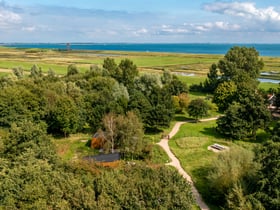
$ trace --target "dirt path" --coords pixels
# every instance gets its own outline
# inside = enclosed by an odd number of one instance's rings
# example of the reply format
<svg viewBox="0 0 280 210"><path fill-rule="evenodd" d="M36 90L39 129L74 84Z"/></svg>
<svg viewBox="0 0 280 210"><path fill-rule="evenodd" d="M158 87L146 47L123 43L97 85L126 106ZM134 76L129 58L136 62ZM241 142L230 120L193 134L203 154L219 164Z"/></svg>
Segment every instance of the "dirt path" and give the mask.
<svg viewBox="0 0 280 210"><path fill-rule="evenodd" d="M162 139L161 140L158 144L159 145L163 148L171 160L171 162L166 164L169 165L170 165L176 168L178 171L191 185L192 192L196 201L197 205L199 206L201 210L209 210L209 208L203 200L201 196L194 185L194 184L191 178L184 170L181 165L179 161L176 157L171 151L169 146L168 143L169 140L166 138ZM169 134L169 138L171 139L179 130L181 125L187 122L177 122ZM211 118L200 120L202 122L208 121L215 120L218 118L216 117L212 118Z"/></svg>

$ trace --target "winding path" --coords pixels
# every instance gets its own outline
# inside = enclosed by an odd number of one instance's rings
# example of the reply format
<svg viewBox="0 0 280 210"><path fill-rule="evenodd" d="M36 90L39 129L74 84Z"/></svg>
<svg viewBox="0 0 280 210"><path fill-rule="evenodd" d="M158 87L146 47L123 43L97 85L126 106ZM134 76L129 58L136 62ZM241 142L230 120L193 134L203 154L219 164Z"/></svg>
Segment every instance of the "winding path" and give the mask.
<svg viewBox="0 0 280 210"><path fill-rule="evenodd" d="M192 191L193 194L197 204L200 208L202 210L210 210L209 208L203 200L201 196L195 186L191 178L185 171L182 167L179 160L177 158L171 151L169 147L168 142L169 141L167 138L163 138L159 143L156 144L160 145L163 148L171 160L171 162L166 164L169 165L170 165L176 168L181 175L190 183ZM186 121L184 122L177 122L174 126L169 134L169 139L171 139L179 130L181 125L187 122L191 122L190 121ZM215 120L218 118L216 117L212 118L211 118L200 120L201 121L208 121Z"/></svg>

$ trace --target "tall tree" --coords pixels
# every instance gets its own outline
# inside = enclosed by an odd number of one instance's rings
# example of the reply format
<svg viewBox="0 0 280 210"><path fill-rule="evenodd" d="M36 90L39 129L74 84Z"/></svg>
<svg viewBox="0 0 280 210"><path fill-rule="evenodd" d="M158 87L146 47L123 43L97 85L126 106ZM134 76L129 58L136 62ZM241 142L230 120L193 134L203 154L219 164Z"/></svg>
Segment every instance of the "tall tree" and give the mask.
<svg viewBox="0 0 280 210"><path fill-rule="evenodd" d="M223 59L221 59L218 63L218 67L220 71L222 79L223 80L229 80L240 73L241 72L248 74L250 78L256 79L259 75L260 71L263 67L264 65L263 60L259 59L259 55L258 51L254 48L241 47L235 46L230 49L226 54Z"/></svg>
<svg viewBox="0 0 280 210"><path fill-rule="evenodd" d="M103 124L104 130L102 134L105 138L104 146L104 150L107 152L111 151L113 153L116 148L120 150L124 155L126 157L136 157L140 155L142 151L143 147L143 127L141 122L137 116L132 112L128 112L127 115L117 115L113 113L110 113L104 116L103 120Z"/></svg>
<svg viewBox="0 0 280 210"><path fill-rule="evenodd" d="M118 67L120 68L121 72L121 81L118 81L122 83L127 87L129 88L133 87L134 81L134 79L138 76L138 72L139 73L136 65L132 61L128 59L124 59L123 61L122 59Z"/></svg>
<svg viewBox="0 0 280 210"><path fill-rule="evenodd" d="M213 98L213 102L216 103L220 111L225 111L228 107L236 98L237 91L237 87L235 83L232 81L226 81L224 82L219 84L216 89L215 89Z"/></svg>
<svg viewBox="0 0 280 210"><path fill-rule="evenodd" d="M76 65L74 64L70 64L67 68L67 76L71 76L79 73L79 71Z"/></svg>
<svg viewBox="0 0 280 210"><path fill-rule="evenodd" d="M260 163L261 167L259 173L259 178L256 193L256 197L259 198L264 205L266 209L276 210L280 209L280 142L273 142L269 141L257 149L256 154L257 154L256 161Z"/></svg>
<svg viewBox="0 0 280 210"><path fill-rule="evenodd" d="M272 132L271 130L272 138L271 137L272 141L276 142L280 142L280 119L274 126Z"/></svg>
<svg viewBox="0 0 280 210"><path fill-rule="evenodd" d="M217 65L216 64L212 64L210 68L208 73L207 74L207 78L204 82L203 84L203 88L205 92L210 92L210 93L214 92L214 91L217 87L219 83L219 78Z"/></svg>
<svg viewBox="0 0 280 210"><path fill-rule="evenodd" d="M207 116L209 108L208 104L202 98L198 98L191 101L188 107L188 112L190 116L195 118L197 120L202 117L203 117Z"/></svg>
<svg viewBox="0 0 280 210"><path fill-rule="evenodd" d="M230 137L236 139L250 138L254 139L256 138L257 130L260 128L266 128L270 121L270 114L265 104L263 99L257 92L251 93L246 96L248 97L242 97L239 103L234 103L226 110L225 115L219 118L217 122L217 130L222 134Z"/></svg>

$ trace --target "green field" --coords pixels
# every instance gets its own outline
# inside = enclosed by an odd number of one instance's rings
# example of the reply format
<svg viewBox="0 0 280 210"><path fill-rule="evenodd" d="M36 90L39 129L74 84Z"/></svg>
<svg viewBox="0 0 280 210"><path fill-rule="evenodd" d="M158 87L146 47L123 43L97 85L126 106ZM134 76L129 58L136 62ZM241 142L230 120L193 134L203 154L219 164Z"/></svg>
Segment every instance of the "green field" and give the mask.
<svg viewBox="0 0 280 210"><path fill-rule="evenodd" d="M32 65L36 64L42 68L44 72L51 68L59 74L66 74L67 66L71 64L75 64L83 71L89 68L90 65L94 64L101 65L105 57L111 57L115 59L117 63L121 60L126 58L131 59L141 70L159 70L168 69L172 71L187 72L195 73L199 75L206 75L209 68L212 63L216 63L224 56L220 55L187 54L165 53L130 52L110 51L82 51L78 50L68 51L62 51L42 49L19 49L0 47L0 69L10 69L20 66L26 70L30 69ZM280 58L274 57L262 57L265 64L264 71L269 71L280 72Z"/></svg>
<svg viewBox="0 0 280 210"><path fill-rule="evenodd" d="M182 166L187 173L190 174L196 186L199 191L205 198L210 197L207 185L207 179L206 179L209 169L209 167L218 154L208 150L208 146L217 143L226 146L230 148L241 146L245 148L251 149L258 143L256 142L236 141L232 142L231 140L223 138L215 131L216 121L208 121L210 122L188 123L182 125L178 133L169 141L169 145L172 151L179 160ZM216 206L210 206L211 209L220 209ZM263 132L259 131L259 135L263 137Z"/></svg>

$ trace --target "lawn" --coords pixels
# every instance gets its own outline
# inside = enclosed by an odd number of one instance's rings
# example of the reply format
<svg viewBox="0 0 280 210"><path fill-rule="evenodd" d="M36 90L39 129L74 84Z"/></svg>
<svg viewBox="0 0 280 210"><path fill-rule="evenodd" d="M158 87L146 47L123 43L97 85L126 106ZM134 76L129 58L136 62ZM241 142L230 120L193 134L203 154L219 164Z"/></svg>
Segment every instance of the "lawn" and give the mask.
<svg viewBox="0 0 280 210"><path fill-rule="evenodd" d="M90 140L90 136L86 134L72 134L74 135L70 135L70 137L66 138L53 138L52 142L53 142L56 148L57 153L62 159L67 161L82 158L83 156L96 154L98 152L95 150L91 149L88 145L88 140Z"/></svg>
<svg viewBox="0 0 280 210"><path fill-rule="evenodd" d="M172 151L179 160L182 166L188 174L190 174L197 188L207 201L207 197L210 197L207 186L207 179L206 179L209 169L209 167L218 154L208 150L207 147L215 143L227 146L230 148L240 146L251 150L258 144L268 139L268 135L264 131L260 130L258 132L256 141L233 141L224 138L217 133L215 128L216 126L216 121L207 121L209 122L190 123L186 123L182 125L178 133L169 141L169 145ZM209 206L213 209L219 209L218 207L214 206Z"/></svg>

